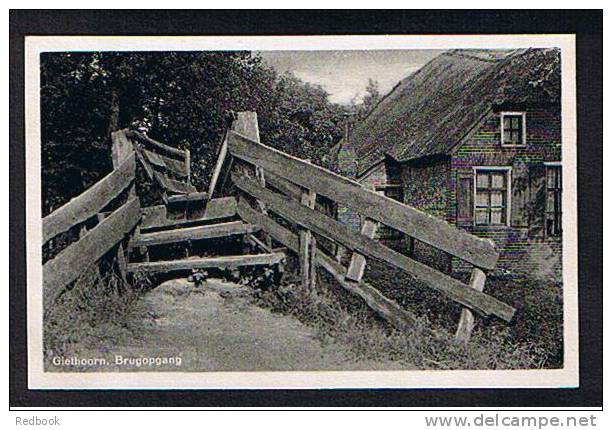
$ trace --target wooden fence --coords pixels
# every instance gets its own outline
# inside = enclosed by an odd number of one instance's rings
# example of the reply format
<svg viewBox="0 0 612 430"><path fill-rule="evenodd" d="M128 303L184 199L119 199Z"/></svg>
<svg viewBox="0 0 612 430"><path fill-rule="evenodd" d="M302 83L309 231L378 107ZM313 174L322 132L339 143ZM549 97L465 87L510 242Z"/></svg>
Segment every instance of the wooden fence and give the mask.
<svg viewBox="0 0 612 430"><path fill-rule="evenodd" d="M43 220L43 245L57 236L75 228L79 230L79 239L68 246L43 265L43 293L45 308L49 307L65 287L75 280L87 269L116 247L119 266L124 277L127 263L122 242L134 228L141 217L139 200L135 194L134 187L136 162L134 152L124 145L121 134L113 134L113 171L84 192L47 216ZM111 213L103 210L125 193L127 201ZM97 223L92 227L92 221Z"/></svg>
<svg viewBox="0 0 612 430"><path fill-rule="evenodd" d="M230 130L226 137L227 152L240 162L234 162L231 175L232 183L239 191L237 210L239 216L248 223L258 225L274 239L299 255L301 280L306 288L315 289L315 269L318 265L326 270L346 289L360 296L374 310L398 328L403 329L413 321L412 315L362 280L367 258L375 258L402 270L431 288L440 292L464 307L456 334L457 341L467 342L475 323L472 311L485 316L493 315L507 321L512 319L515 309L483 292L487 271L494 267L498 258L498 252L490 241L476 237L453 227L439 219L367 189L358 183L310 163L264 145L249 136ZM469 285L392 249L373 238L379 223L389 226L411 237L459 258L473 265L472 277ZM365 220L360 234L330 216L315 209L316 196L322 196L358 212ZM353 252L347 268L318 247L313 232ZM271 217L267 213L272 212L297 228L297 234Z"/></svg>
<svg viewBox="0 0 612 430"><path fill-rule="evenodd" d="M180 150L154 140L143 134L133 131L125 130L117 133L123 133L128 142L134 146L137 156L147 175L151 181L158 185L162 193L162 198L166 204L189 201L202 200L207 197L207 193L199 193L191 183L190 150Z"/></svg>

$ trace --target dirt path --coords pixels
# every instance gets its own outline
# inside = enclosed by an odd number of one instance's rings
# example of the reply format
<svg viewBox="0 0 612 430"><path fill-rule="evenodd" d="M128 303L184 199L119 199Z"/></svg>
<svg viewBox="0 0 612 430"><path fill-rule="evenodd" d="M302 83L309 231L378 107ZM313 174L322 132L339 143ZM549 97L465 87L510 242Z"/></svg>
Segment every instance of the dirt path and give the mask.
<svg viewBox="0 0 612 430"><path fill-rule="evenodd" d="M126 370L226 371L281 370L350 370L399 369L394 363L357 360L346 345L331 343L324 344L316 338L315 330L303 324L293 317L273 313L254 304L250 288L211 279L198 289L185 280L174 280L166 282L144 296L143 301L146 316L136 338L120 340L105 351L112 357L121 356L124 362L120 365L110 361L105 370ZM151 357L170 360L174 358L174 363L163 363L154 367L127 361L139 357ZM175 357L180 357L181 365L177 366Z"/></svg>

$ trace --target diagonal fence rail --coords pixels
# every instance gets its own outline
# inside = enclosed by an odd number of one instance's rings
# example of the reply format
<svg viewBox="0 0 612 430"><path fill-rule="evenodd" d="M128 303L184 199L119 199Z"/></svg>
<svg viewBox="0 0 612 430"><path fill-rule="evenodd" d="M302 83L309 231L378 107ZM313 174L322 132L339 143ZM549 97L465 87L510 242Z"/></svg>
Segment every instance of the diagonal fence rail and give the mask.
<svg viewBox="0 0 612 430"><path fill-rule="evenodd" d="M92 266L111 250L116 249L119 266L122 276L125 277L126 259L122 242L136 226L141 217L140 203L134 192L135 170L135 155L127 151L121 154L114 151L113 155L119 154L118 158L113 156L114 170L84 192L44 218L42 224L44 245L56 237L73 229L79 229L78 240L70 244L43 265L43 301L46 308L50 307L63 290L83 273L85 269ZM126 201L113 211L104 211L108 206L118 200L126 192ZM92 226L92 220L97 223Z"/></svg>

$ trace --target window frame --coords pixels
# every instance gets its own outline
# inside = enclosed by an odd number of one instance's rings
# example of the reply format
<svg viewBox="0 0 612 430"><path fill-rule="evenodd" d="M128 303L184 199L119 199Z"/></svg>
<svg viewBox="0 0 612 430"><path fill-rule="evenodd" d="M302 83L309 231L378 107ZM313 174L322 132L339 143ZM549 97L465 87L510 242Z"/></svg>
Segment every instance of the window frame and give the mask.
<svg viewBox="0 0 612 430"><path fill-rule="evenodd" d="M511 193L512 185L512 166L473 166L473 187L472 222L474 229L483 228L493 228L506 227L510 226L512 201L511 201L512 191ZM477 189L478 191L477 180L478 173L483 171L498 172L505 172L506 176L506 214L505 223L501 224L477 224Z"/></svg>
<svg viewBox="0 0 612 430"><path fill-rule="evenodd" d="M526 136L527 125L526 120L526 111L501 111L500 114L500 122L501 140L500 142L502 147L522 147L526 146L527 141ZM504 136L504 116L521 116L522 118L521 143L515 144L505 143Z"/></svg>
<svg viewBox="0 0 612 430"><path fill-rule="evenodd" d="M544 237L549 238L554 238L559 239L563 237L563 167L561 161L555 161L553 162L544 162L545 170L545 179L546 199L544 207ZM556 211L548 211L548 198L550 190L558 190L559 194L560 211L559 216L560 217L559 234L548 234L547 222L549 213L552 213L556 215ZM548 168L555 168L559 169L559 177L560 185L557 189L549 187L548 176Z"/></svg>

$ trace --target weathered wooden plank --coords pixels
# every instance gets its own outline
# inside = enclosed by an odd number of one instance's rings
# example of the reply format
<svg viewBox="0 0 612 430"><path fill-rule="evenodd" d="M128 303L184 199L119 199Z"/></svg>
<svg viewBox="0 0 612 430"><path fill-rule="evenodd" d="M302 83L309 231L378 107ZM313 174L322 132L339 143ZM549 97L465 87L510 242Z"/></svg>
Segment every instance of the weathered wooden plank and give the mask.
<svg viewBox="0 0 612 430"><path fill-rule="evenodd" d="M261 249L262 251L267 252L272 252L273 250L266 244L253 235L247 235L247 240L251 242L252 245L257 247Z"/></svg>
<svg viewBox="0 0 612 430"><path fill-rule="evenodd" d="M290 198L260 187L258 183L252 179L232 173L232 179L235 186L256 198L262 200L269 206L271 210L288 219L323 236L341 243L348 248L361 254L384 261L407 272L426 285L445 294L449 298L484 315L495 315L507 321L512 319L515 309L508 305L496 299L481 292L469 288L461 282L424 264L411 259L385 246L379 242L361 235L356 235L350 228L327 216L304 206Z"/></svg>
<svg viewBox="0 0 612 430"><path fill-rule="evenodd" d="M181 203L190 202L203 201L208 198L208 194L205 192L192 192L188 194L183 194L175 195L167 197L167 203Z"/></svg>
<svg viewBox="0 0 612 430"><path fill-rule="evenodd" d="M149 162L154 165L167 170L175 175L186 177L188 176L188 172L185 163L145 149L142 149L143 153Z"/></svg>
<svg viewBox="0 0 612 430"><path fill-rule="evenodd" d="M236 119L231 126L231 130L244 136L254 141L259 142L260 140L259 134L257 113L253 111L247 111L243 112L236 112Z"/></svg>
<svg viewBox="0 0 612 430"><path fill-rule="evenodd" d="M260 228L255 225L245 223L241 221L232 222L202 226L191 227L150 233L144 233L134 238L132 247L159 245L169 243L174 243L195 240L199 240L251 233L258 231Z"/></svg>
<svg viewBox="0 0 612 430"><path fill-rule="evenodd" d="M138 198L134 198L110 215L78 241L70 245L54 258L46 263L43 267L43 288L45 305L50 305L65 286L77 279L84 269L97 261L125 236L136 224L140 218L140 206Z"/></svg>
<svg viewBox="0 0 612 430"><path fill-rule="evenodd" d="M168 221L174 222L177 220L168 220L167 215L167 207L164 205L158 205L156 206L145 207L141 209L142 216L142 220L140 225L140 229L143 230L151 228L166 226Z"/></svg>
<svg viewBox="0 0 612 430"><path fill-rule="evenodd" d="M138 149L137 148L136 153L138 160L143 167L147 176L150 180L154 182L156 180L153 168L152 167L149 163L147 159L142 155L142 150Z"/></svg>
<svg viewBox="0 0 612 430"><path fill-rule="evenodd" d="M43 220L43 243L45 243L50 239L67 230L76 224L82 222L95 215L115 198L134 181L135 173L135 159L132 153L121 165L87 190L47 216Z"/></svg>
<svg viewBox="0 0 612 430"><path fill-rule="evenodd" d="M272 265L280 263L285 259L285 253L270 253L266 254L261 254L202 258L167 261L162 261L139 263L132 263L128 264L128 272L166 273L169 272L211 268L232 268L244 266Z"/></svg>
<svg viewBox="0 0 612 430"><path fill-rule="evenodd" d="M300 273L303 287L307 290L314 291L315 287L315 280L311 277L315 272L313 265L316 264L312 261L313 249L312 251L313 245L316 249L316 242L310 230L304 228L300 228L299 235L300 249L299 253ZM316 201L316 193L309 190L303 190L301 197L301 204L308 208L313 209Z"/></svg>
<svg viewBox="0 0 612 430"><path fill-rule="evenodd" d="M248 223L258 225L276 240L295 252L299 252L299 241L298 236L287 229L281 226L269 217L262 214L252 208L247 201L242 198L239 198L237 206L237 215Z"/></svg>
<svg viewBox="0 0 612 430"><path fill-rule="evenodd" d="M236 199L233 197L223 197L209 200L205 209L204 217L209 219L229 217L236 215Z"/></svg>
<svg viewBox="0 0 612 430"><path fill-rule="evenodd" d="M143 209L143 219L140 227L142 232L154 229L168 227L177 226L177 227L209 221L230 218L236 215L236 201L234 197L226 197L224 198L219 198L208 201L203 216L198 218L190 219L184 219L176 220L167 218L166 209L166 205L161 205Z"/></svg>
<svg viewBox="0 0 612 430"><path fill-rule="evenodd" d="M452 227L445 221L389 198L364 189L361 184L277 150L265 146L239 134L229 131L228 136L228 149L233 156L247 160L271 173L278 175L348 207L353 208L364 215L403 232L423 242L445 251L477 266L487 269L493 268L498 258L498 252L489 240L479 238Z"/></svg>
<svg viewBox="0 0 612 430"><path fill-rule="evenodd" d="M363 299L368 306L398 329L403 330L414 321L414 317L395 302L387 298L375 288L364 282L355 283L345 279L344 274L346 270L332 258L317 249L316 254L316 263L332 274L343 288ZM273 238L294 252L299 252L299 241L298 236L268 217L252 209L244 199L239 199L237 207L238 213L245 221L261 225L263 230L270 234Z"/></svg>
<svg viewBox="0 0 612 430"><path fill-rule="evenodd" d="M154 172L155 178L164 189L173 193L182 194L197 193L197 189L193 185L183 182L174 180L163 174L159 172Z"/></svg>
<svg viewBox="0 0 612 430"><path fill-rule="evenodd" d="M191 183L191 159L190 152L187 148L185 151L184 166L184 170L187 177L186 180L189 183Z"/></svg>
<svg viewBox="0 0 612 430"><path fill-rule="evenodd" d="M167 167L161 155L151 151L142 148L142 152L146 158L151 164L156 166L162 168L166 169Z"/></svg>
<svg viewBox="0 0 612 430"><path fill-rule="evenodd" d="M111 155L114 169L117 169L123 162L126 159L132 154L134 150L133 145L127 136L127 131L128 130L124 129L111 133L111 139L112 143L111 150Z"/></svg>
<svg viewBox="0 0 612 430"><path fill-rule="evenodd" d="M184 159L185 156L184 151L178 149L157 141L141 133L134 131L128 131L128 137L136 138L137 139L156 148L166 152L175 156L180 159Z"/></svg>
<svg viewBox="0 0 612 430"><path fill-rule="evenodd" d="M355 252L352 256L346 276L347 279L358 282L360 281L363 275L365 270L366 262L365 256L361 254ZM373 239L375 236L378 224L377 222L371 219L366 218L363 225L361 230L361 234L369 238Z"/></svg>
<svg viewBox="0 0 612 430"><path fill-rule="evenodd" d="M127 262L123 245L122 243L119 243L117 251L117 262L121 278L125 285L128 285L127 276Z"/></svg>
<svg viewBox="0 0 612 430"><path fill-rule="evenodd" d="M469 309L463 309L461 315L455 336L456 341L464 344L468 342L475 324L474 316ZM469 287L477 291L483 292L486 280L486 275L480 268L474 268L472 272Z"/></svg>
<svg viewBox="0 0 612 430"><path fill-rule="evenodd" d="M402 308L394 301L384 296L380 291L363 281L359 282L350 281L343 275L345 272L344 267L330 257L321 252L317 252L317 263L330 273L344 289L358 296L365 301L367 305L383 318L396 328L403 331L414 325L415 319L414 315Z"/></svg>
<svg viewBox="0 0 612 430"><path fill-rule="evenodd" d="M208 191L208 195L212 198L214 194L221 171L226 159L227 155L227 132L223 138L221 146L218 154L217 159L210 182Z"/></svg>
<svg viewBox="0 0 612 430"><path fill-rule="evenodd" d="M266 176L268 184L277 190L286 195L292 197L297 200L301 200L302 189L301 187L279 176L272 173L267 172Z"/></svg>

